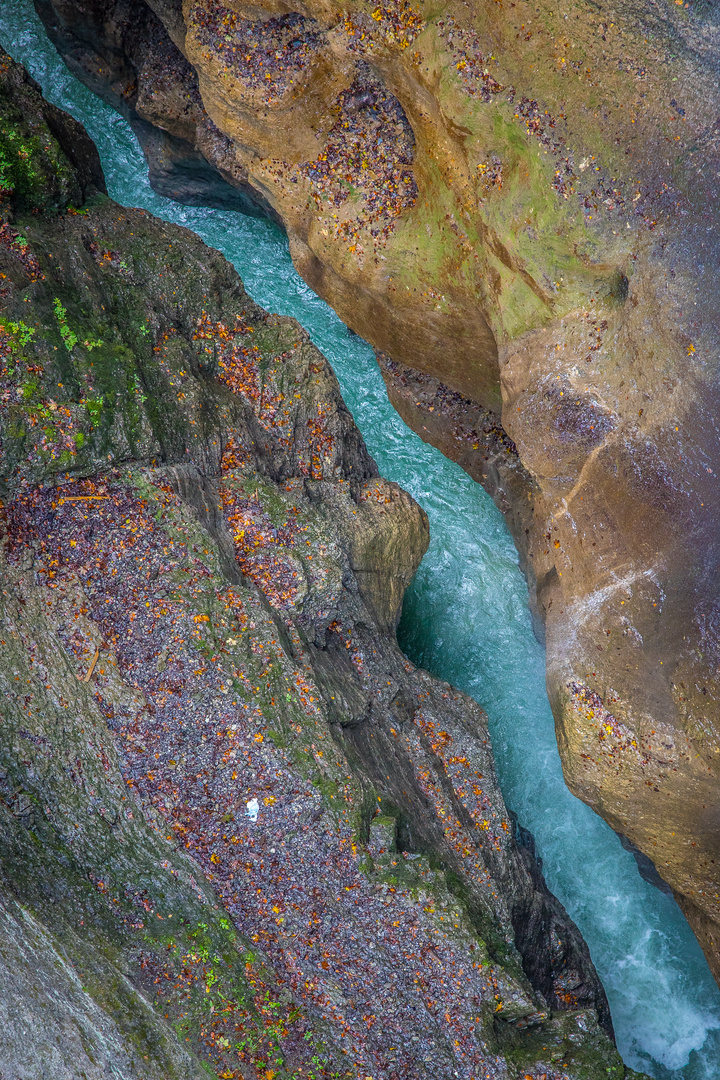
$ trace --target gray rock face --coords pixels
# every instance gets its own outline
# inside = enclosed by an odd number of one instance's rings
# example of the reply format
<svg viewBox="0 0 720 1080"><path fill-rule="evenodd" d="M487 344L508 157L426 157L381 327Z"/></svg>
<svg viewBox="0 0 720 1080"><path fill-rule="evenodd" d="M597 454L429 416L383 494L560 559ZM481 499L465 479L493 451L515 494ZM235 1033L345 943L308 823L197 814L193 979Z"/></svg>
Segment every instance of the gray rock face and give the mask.
<svg viewBox="0 0 720 1080"><path fill-rule="evenodd" d="M294 320L269 316L248 298L233 268L189 233L114 204L89 184L85 206L70 205L72 164L64 145L42 129L43 100L16 66L4 60L0 101L24 146L34 136L33 160L20 159L3 194L0 448L4 502L0 626L0 891L6 913L3 957L24 1005L10 1019L4 1059L11 1077L80 1076L195 1077L204 1065L220 1077L323 1075L401 1080L476 1076L513 1079L529 1069L551 1078L626 1074L608 1036L608 1007L585 945L560 903L547 891L530 849L518 844L495 778L485 716L475 703L410 665L393 638L402 595L427 545L426 517L405 491L379 477L324 359Z"/></svg>
<svg viewBox="0 0 720 1080"><path fill-rule="evenodd" d="M195 1060L177 1044L169 1031L165 1033L165 1048L170 1060L162 1062L162 1071L141 1052L146 1047L135 1047L106 1010L96 1003L60 944L29 911L7 897L0 900L0 974L3 990L0 1000L0 1071L9 1080L35 1080L39 1075L52 1076L54 1080L73 1080L80 1075L90 1080L105 1080L108 1076L131 1080L169 1075L163 1071L169 1066L171 1075L196 1079L202 1075ZM128 981L127 991L150 1029L160 1026L151 1004ZM124 981L124 976L117 972L118 981Z"/></svg>

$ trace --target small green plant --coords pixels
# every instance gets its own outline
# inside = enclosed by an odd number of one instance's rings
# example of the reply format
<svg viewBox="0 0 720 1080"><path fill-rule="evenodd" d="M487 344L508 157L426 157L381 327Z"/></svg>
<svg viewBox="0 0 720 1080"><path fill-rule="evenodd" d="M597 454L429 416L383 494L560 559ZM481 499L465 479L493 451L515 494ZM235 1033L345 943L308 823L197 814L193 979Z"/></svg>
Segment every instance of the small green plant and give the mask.
<svg viewBox="0 0 720 1080"><path fill-rule="evenodd" d="M27 345L36 332L35 328L29 327L21 321L16 322L0 320L0 327L7 330L16 337L18 346L23 347Z"/></svg>
<svg viewBox="0 0 720 1080"><path fill-rule="evenodd" d="M16 324L10 324L12 328L19 332L18 341L19 346L23 347L27 345L32 337L36 333L35 328L30 328L21 322Z"/></svg>
<svg viewBox="0 0 720 1080"><path fill-rule="evenodd" d="M67 319L67 313L59 298L55 297L53 304L54 310L63 342L68 352L71 352L78 343L78 337L69 327ZM102 339L84 339L82 345L90 351L103 345Z"/></svg>
<svg viewBox="0 0 720 1080"><path fill-rule="evenodd" d="M12 165L8 160L2 148L0 148L0 191L8 192L12 192L15 186L12 179Z"/></svg>
<svg viewBox="0 0 720 1080"><path fill-rule="evenodd" d="M147 400L147 396L143 392L139 376L136 372L132 377L131 384L134 391L140 398L141 403L143 403Z"/></svg>
<svg viewBox="0 0 720 1080"><path fill-rule="evenodd" d="M104 396L102 395L95 399L85 399L84 404L94 428L98 427L100 423L104 400Z"/></svg>
<svg viewBox="0 0 720 1080"><path fill-rule="evenodd" d="M0 331L4 331L9 335L9 339L5 343L9 348L9 353L13 355L17 354L19 350L27 345L35 334L35 328L30 327L21 321L15 322L0 319ZM15 363L10 362L8 355L6 362L6 373L9 375L14 375L16 371Z"/></svg>
<svg viewBox="0 0 720 1080"><path fill-rule="evenodd" d="M55 297L53 304L55 315L60 329L60 333L64 344L68 352L71 352L77 343L78 339L74 333L69 327L67 321L67 313L59 298Z"/></svg>

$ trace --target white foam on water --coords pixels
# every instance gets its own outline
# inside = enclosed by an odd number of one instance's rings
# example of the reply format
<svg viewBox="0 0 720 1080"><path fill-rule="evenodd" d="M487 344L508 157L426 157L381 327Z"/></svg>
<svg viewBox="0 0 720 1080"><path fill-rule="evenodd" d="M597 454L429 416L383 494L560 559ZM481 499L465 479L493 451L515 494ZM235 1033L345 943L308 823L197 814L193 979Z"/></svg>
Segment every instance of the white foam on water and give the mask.
<svg viewBox="0 0 720 1080"><path fill-rule="evenodd" d="M641 879L634 860L603 821L570 794L564 783L544 681L544 655L531 630L526 586L511 537L499 512L479 485L408 429L390 405L371 349L358 338L350 338L337 317L294 272L285 237L269 222L232 213L179 206L151 192L144 158L128 125L72 77L49 44L29 0L1 0L0 43L33 74L49 99L82 120L99 148L111 196L125 205L142 206L159 216L194 230L235 264L253 298L268 309L297 318L332 363L347 403L383 473L409 490L429 514L432 545L407 595L401 631L402 644L413 660L474 696L488 711L498 771L507 803L534 834L548 883L577 922L589 946L609 998L619 1048L627 1064L662 1080L720 1080L720 994L696 941L675 902Z"/></svg>

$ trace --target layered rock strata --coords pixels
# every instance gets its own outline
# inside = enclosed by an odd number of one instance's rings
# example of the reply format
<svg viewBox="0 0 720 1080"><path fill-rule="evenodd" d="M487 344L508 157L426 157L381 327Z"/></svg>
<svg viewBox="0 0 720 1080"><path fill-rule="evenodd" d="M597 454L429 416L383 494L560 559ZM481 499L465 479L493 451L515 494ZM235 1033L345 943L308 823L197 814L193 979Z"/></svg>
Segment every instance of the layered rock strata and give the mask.
<svg viewBox="0 0 720 1080"><path fill-rule="evenodd" d="M608 1006L581 935L543 881L531 851L517 841L497 785L484 715L472 701L410 665L393 637L404 590L427 545L426 516L404 491L378 476L326 362L294 320L270 316L249 299L232 267L190 233L109 201L94 148L78 125L46 103L23 71L4 55L0 60L2 223L0 227L0 437L3 513L0 675L3 722L0 743L0 935L6 987L0 1070L12 1077L222 1077L513 1078L531 1076L558 1080L629 1076L610 1040Z"/></svg>
<svg viewBox="0 0 720 1080"><path fill-rule="evenodd" d="M718 589L716 559L720 456L717 438L717 306L710 274L717 261L718 90L716 77L720 32L712 4L643 0L618 7L608 0L559 5L545 1L345 3L279 0L151 0L175 50L173 97L197 82L200 108L228 141L206 157L236 185L248 185L285 225L299 273L405 376L388 380L391 397L416 429L459 460L506 505L547 632L548 683L567 783L655 864L682 905L716 973L720 970L718 868ZM93 30L79 72L91 70L117 46L115 0L52 0L38 0L37 7L64 54L73 57L79 22ZM460 402L459 424L482 414L483 431L468 443L450 415L446 424L407 389L428 379Z"/></svg>

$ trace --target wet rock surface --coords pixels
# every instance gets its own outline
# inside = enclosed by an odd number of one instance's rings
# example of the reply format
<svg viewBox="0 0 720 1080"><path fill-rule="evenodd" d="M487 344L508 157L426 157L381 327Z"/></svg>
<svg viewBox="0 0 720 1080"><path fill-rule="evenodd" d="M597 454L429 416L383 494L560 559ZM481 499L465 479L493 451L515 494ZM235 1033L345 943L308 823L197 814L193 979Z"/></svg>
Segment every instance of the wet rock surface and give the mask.
<svg viewBox="0 0 720 1080"><path fill-rule="evenodd" d="M250 188L241 169L236 169L230 141L208 118L199 93L197 76L150 7L125 0L111 6L97 0L87 0L79 5L65 3L56 7L44 2L39 11L52 27L53 38L64 53L70 70L128 119L149 161L151 184L163 195L193 205L207 205L252 214L273 212L260 193Z"/></svg>
<svg viewBox="0 0 720 1080"><path fill-rule="evenodd" d="M393 636L405 588L427 544L427 520L407 493L378 476L326 362L294 320L269 316L248 298L233 268L189 233L108 201L95 163L88 182L72 166L71 147L87 136L65 117L62 142L50 133L39 92L9 59L2 58L3 102L23 102L8 115L9 145L36 137L37 148L3 175L0 443L3 491L0 807L3 959L26 1012L9 1020L0 1055L8 1075L100 1076L218 1077L509 1077L583 1078L628 1075L608 1037L608 1008L586 947L563 908L548 892L527 841L519 844L497 787L484 714L473 702L408 663Z"/></svg>
<svg viewBox="0 0 720 1080"><path fill-rule="evenodd" d="M717 884L718 692L711 610L718 592L716 559L720 456L716 435L717 306L706 276L716 260L717 68L720 34L713 6L639 1L622 7L591 3L570 9L550 3L444 4L435 12L402 1L382 5L282 4L180 5L156 1L152 8L196 75L202 107L228 144L210 160L256 192L286 227L295 264L307 282L405 376L389 379L394 401L419 433L451 454L511 509L509 517L547 633L549 686L567 783L652 861L679 901L717 974ZM400 386L411 370L410 383L429 378L461 399L450 411L502 430L497 452L478 439L477 455L427 407L419 409ZM289 39L273 52L260 46L267 27L299 18L313 38L312 55L298 73ZM400 119L396 145L404 160L389 164L385 146L389 126L377 113L378 83ZM609 754L600 717L606 714L633 735ZM106 43L115 35L116 3L96 0ZM571 685L584 685L603 702L599 710L577 707ZM382 185L382 216L367 228L367 192ZM345 155L337 153L338 123L354 127ZM497 471L508 442L518 453L512 468ZM62 39L45 7L47 25L67 56L74 48ZM257 79L259 57L269 64L268 90ZM56 12L81 10L82 4L56 1ZM353 119L340 120L348 100L358 107ZM412 198L398 199L406 178L412 180ZM213 12L212 34L199 12ZM239 51L256 40L261 53ZM362 178L377 173L375 188Z"/></svg>

